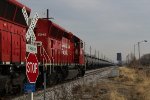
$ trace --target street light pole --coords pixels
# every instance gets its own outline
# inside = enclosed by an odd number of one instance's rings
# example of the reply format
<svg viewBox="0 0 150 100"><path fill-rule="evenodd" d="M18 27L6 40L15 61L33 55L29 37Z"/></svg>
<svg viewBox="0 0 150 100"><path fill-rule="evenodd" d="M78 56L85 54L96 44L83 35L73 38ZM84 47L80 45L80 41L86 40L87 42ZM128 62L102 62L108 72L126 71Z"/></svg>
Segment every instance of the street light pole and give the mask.
<svg viewBox="0 0 150 100"><path fill-rule="evenodd" d="M138 46L139 58L139 62L140 60L140 43L145 42L147 42L147 40L142 40L144 41L138 42Z"/></svg>
<svg viewBox="0 0 150 100"><path fill-rule="evenodd" d="M136 58L135 55L135 43L134 46L134 60Z"/></svg>
<svg viewBox="0 0 150 100"><path fill-rule="evenodd" d="M98 52L98 60L99 58L99 50Z"/></svg>
<svg viewBox="0 0 150 100"><path fill-rule="evenodd" d="M140 60L140 42L138 42L138 46L139 58L139 62Z"/></svg>
<svg viewBox="0 0 150 100"><path fill-rule="evenodd" d="M90 47L90 58L91 56L91 51L92 49L90 45Z"/></svg>

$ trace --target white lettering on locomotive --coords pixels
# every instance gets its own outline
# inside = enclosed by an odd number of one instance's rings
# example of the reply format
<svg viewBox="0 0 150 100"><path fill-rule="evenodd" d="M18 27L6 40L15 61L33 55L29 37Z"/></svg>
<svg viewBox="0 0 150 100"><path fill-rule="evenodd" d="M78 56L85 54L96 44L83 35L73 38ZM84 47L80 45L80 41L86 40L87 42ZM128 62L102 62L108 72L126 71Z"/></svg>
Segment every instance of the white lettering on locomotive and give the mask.
<svg viewBox="0 0 150 100"><path fill-rule="evenodd" d="M38 36L46 36L46 33L38 33Z"/></svg>
<svg viewBox="0 0 150 100"><path fill-rule="evenodd" d="M67 49L63 49L62 47L62 54L64 55L68 55L68 50Z"/></svg>
<svg viewBox="0 0 150 100"><path fill-rule="evenodd" d="M64 55L68 55L68 49L70 49L70 45L66 43L63 43L62 46L62 54Z"/></svg>

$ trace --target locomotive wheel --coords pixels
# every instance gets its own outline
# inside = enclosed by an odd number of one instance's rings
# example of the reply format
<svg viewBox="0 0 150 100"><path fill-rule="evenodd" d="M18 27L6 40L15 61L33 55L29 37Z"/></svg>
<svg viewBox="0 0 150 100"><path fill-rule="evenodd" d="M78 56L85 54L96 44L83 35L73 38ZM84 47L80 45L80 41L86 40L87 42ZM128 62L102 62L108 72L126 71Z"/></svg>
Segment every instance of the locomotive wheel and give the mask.
<svg viewBox="0 0 150 100"><path fill-rule="evenodd" d="M57 84L58 78L58 76L56 72L54 72L48 76L48 85L51 85L49 86Z"/></svg>
<svg viewBox="0 0 150 100"><path fill-rule="evenodd" d="M12 84L10 80L8 80L5 85L5 93L8 94L8 93L12 94L13 92L13 88Z"/></svg>
<svg viewBox="0 0 150 100"><path fill-rule="evenodd" d="M79 72L78 77L83 77L85 73L85 70L83 68L79 68L78 70Z"/></svg>
<svg viewBox="0 0 150 100"><path fill-rule="evenodd" d="M66 80L65 79L68 75L68 68L69 67L65 66L60 70L62 70L61 74L62 72L62 80Z"/></svg>
<svg viewBox="0 0 150 100"><path fill-rule="evenodd" d="M16 88L17 88L15 92L16 92L16 95L18 93L19 94L23 93L23 87L21 85L17 85Z"/></svg>
<svg viewBox="0 0 150 100"><path fill-rule="evenodd" d="M82 69L81 73L82 77L84 76L85 72L86 71Z"/></svg>
<svg viewBox="0 0 150 100"><path fill-rule="evenodd" d="M64 78L63 79L63 75L60 71L58 74L58 82L62 82Z"/></svg>

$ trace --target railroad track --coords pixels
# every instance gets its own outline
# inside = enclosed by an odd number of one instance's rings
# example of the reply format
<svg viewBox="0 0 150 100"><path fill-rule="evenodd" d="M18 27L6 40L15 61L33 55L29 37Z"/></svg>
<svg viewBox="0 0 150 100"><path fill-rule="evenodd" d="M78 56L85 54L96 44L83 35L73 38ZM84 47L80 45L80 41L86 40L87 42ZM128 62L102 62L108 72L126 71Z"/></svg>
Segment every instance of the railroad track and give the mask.
<svg viewBox="0 0 150 100"><path fill-rule="evenodd" d="M100 72L102 72L109 69L113 68L115 67L103 67L105 68L96 69L87 71L84 76L85 77L90 76L88 75L96 74Z"/></svg>
<svg viewBox="0 0 150 100"><path fill-rule="evenodd" d="M92 82L97 82L99 78L107 77L107 76L110 72L110 71L116 67L113 66L111 67L106 67L98 69L90 70L85 73L84 77L79 77L75 79L62 82L62 83L55 85L51 87L48 87L46 90L46 97L45 95L46 100L56 100L62 98L63 98L64 95L66 95L66 97L71 99L72 95L73 95L72 92L72 88L76 86L81 85L81 86L85 84L86 82L86 84L90 84ZM2 98L0 100L2 99L3 100L11 100L9 99L16 100L28 100L29 97L28 94L24 94L22 95L14 96L10 96ZM40 90L36 92L35 91L34 96L35 100L39 100L44 99L44 90Z"/></svg>

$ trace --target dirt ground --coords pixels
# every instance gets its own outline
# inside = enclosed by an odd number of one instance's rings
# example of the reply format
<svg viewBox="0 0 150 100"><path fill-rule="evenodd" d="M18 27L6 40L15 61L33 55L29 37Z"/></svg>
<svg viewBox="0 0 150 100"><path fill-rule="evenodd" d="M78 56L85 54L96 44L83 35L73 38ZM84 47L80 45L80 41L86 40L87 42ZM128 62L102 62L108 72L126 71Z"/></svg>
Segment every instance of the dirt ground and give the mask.
<svg viewBox="0 0 150 100"><path fill-rule="evenodd" d="M100 82L95 85L94 85L91 83L90 85L78 86L74 87L72 90L72 91L74 95L74 99L77 100L150 100L150 72L149 70L137 69L130 68L126 67L120 67L119 70L119 76L117 77L113 77L106 79L104 79Z"/></svg>

